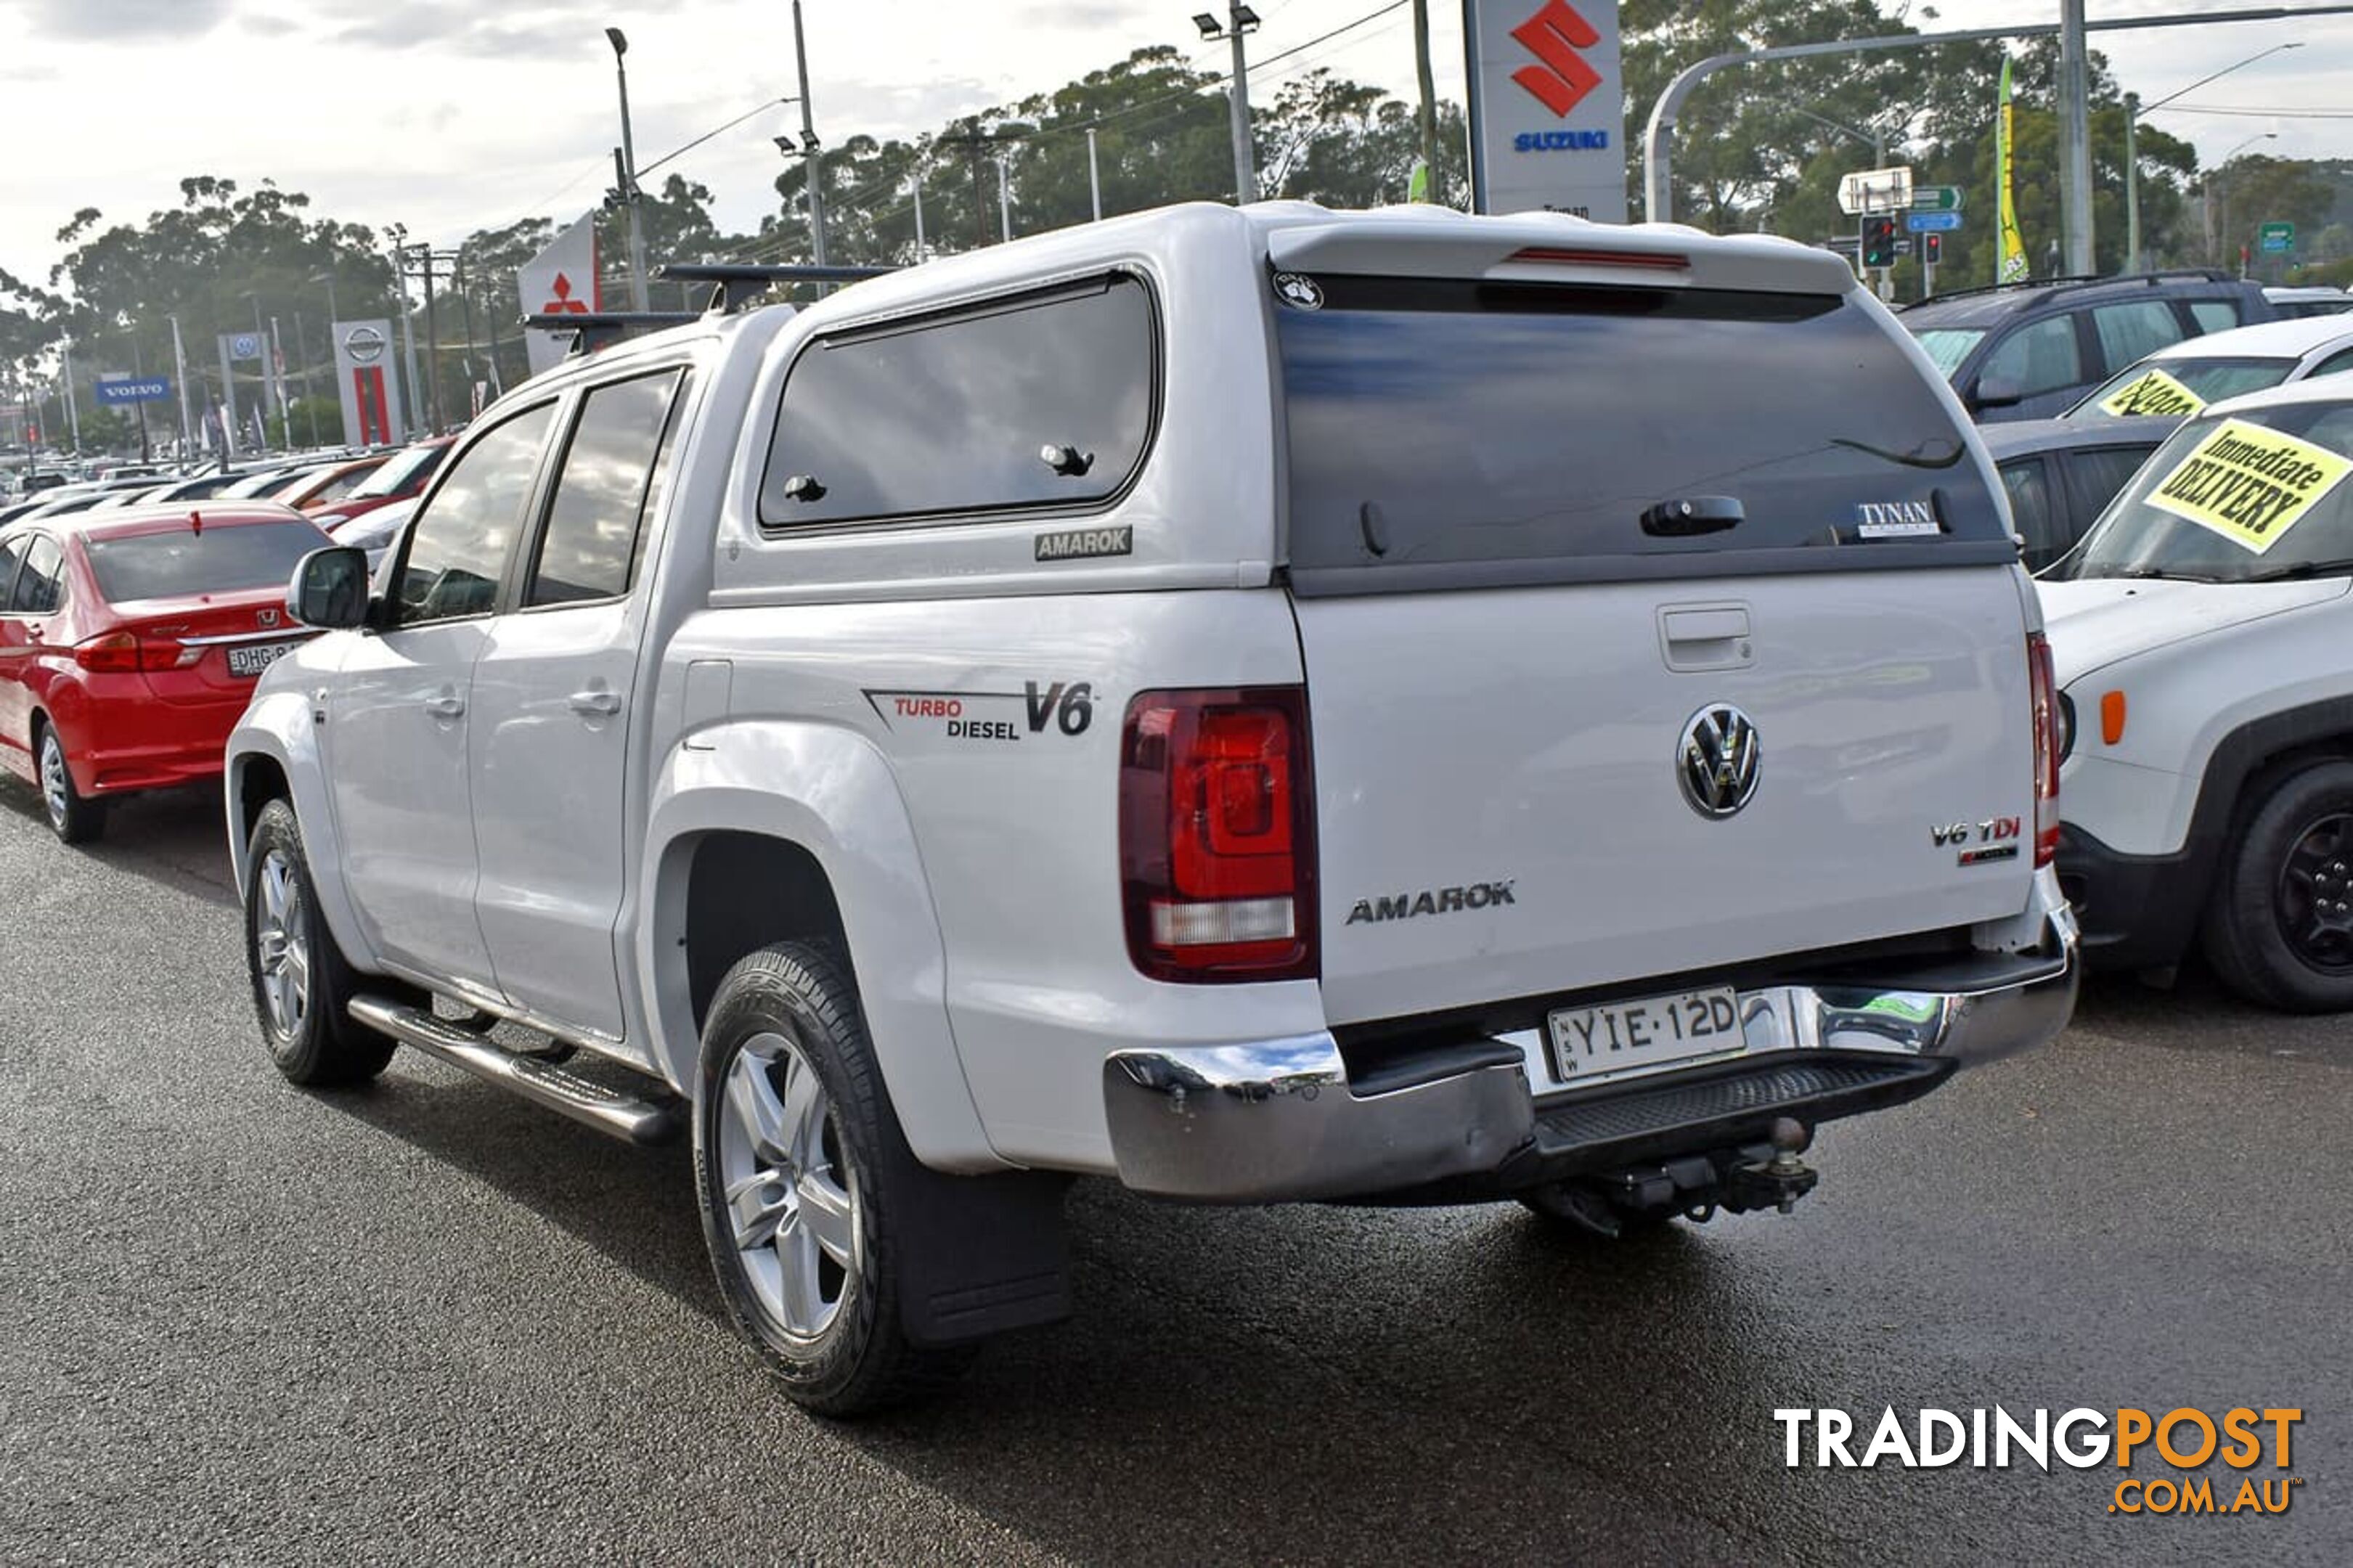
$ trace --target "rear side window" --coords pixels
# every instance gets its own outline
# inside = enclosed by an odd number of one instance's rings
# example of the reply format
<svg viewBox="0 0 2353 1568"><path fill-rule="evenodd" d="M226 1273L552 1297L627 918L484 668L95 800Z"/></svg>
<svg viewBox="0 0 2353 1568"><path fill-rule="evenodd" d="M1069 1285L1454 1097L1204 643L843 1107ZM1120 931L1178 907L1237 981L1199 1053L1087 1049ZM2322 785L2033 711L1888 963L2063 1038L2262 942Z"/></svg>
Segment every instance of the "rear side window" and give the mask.
<svg viewBox="0 0 2353 1568"><path fill-rule="evenodd" d="M1682 571L1725 570L1725 552L1747 554L1746 570L1892 564L1907 544L1932 555L1965 540L2011 552L1998 507L1939 389L1861 307L1839 296L1321 276L1322 309L1275 306L1289 441L1291 563L1295 583L1322 568L1398 570L1551 563L1548 577L1675 575L1671 557L1696 557ZM1527 572L1449 570L1436 575L1461 583L1542 580ZM1683 503L1740 521L1718 531L1683 531ZM1767 564L1759 553L1777 549L1810 557ZM1744 367L1771 367L1771 395Z"/></svg>
<svg viewBox="0 0 2353 1568"><path fill-rule="evenodd" d="M37 535L28 541L8 604L11 613L37 616L51 614L59 608L63 598L63 561L60 547L47 537Z"/></svg>
<svg viewBox="0 0 2353 1568"><path fill-rule="evenodd" d="M2063 314L2028 324L2004 338L1989 357L1980 375L1980 384L1999 380L2011 383L2021 398L2075 385L2084 380L2073 315Z"/></svg>
<svg viewBox="0 0 2353 1568"><path fill-rule="evenodd" d="M785 385L760 497L760 520L769 528L1022 509L1079 507L1103 503L1123 490L1141 465L1156 415L1159 359L1152 298L1139 279L1119 275L1080 286L1018 297L983 308L823 338L799 354Z"/></svg>
<svg viewBox="0 0 2353 1568"><path fill-rule="evenodd" d="M2168 304L2158 300L2095 306L2091 312L2105 364L2113 368L2130 364L2166 346L2182 341L2185 333Z"/></svg>
<svg viewBox="0 0 2353 1568"><path fill-rule="evenodd" d="M2309 374L2313 377L2340 374L2353 370L2353 348L2348 348L2333 354L2315 366Z"/></svg>
<svg viewBox="0 0 2353 1568"><path fill-rule="evenodd" d="M2007 492L2017 533L2024 541L2023 558L2031 572L2056 559L2068 542L2062 538L2063 528L2054 515L2046 462L2040 455L2002 465L2000 471Z"/></svg>
<svg viewBox="0 0 2353 1568"><path fill-rule="evenodd" d="M224 525L85 542L85 552L103 598L116 604L286 585L302 556L329 543L320 530L308 522L289 521Z"/></svg>
<svg viewBox="0 0 2353 1568"><path fill-rule="evenodd" d="M629 591L649 489L669 423L680 373L668 371L596 388L589 392L565 452L523 603L534 606L617 598Z"/></svg>
<svg viewBox="0 0 2353 1568"><path fill-rule="evenodd" d="M2229 300L2195 300L2189 302L2189 309L2200 334L2230 330L2242 324L2242 316L2237 301Z"/></svg>

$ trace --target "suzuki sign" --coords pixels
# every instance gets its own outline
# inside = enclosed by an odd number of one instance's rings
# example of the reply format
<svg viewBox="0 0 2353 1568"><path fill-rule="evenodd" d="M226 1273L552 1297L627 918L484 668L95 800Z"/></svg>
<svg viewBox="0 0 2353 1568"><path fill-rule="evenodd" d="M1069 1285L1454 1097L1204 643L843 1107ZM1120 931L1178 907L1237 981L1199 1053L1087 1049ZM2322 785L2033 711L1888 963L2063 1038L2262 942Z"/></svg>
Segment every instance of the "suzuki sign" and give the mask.
<svg viewBox="0 0 2353 1568"><path fill-rule="evenodd" d="M1623 90L1617 0L1464 0L1472 158L1473 207L1477 212L1559 211L1609 223L1627 220Z"/></svg>

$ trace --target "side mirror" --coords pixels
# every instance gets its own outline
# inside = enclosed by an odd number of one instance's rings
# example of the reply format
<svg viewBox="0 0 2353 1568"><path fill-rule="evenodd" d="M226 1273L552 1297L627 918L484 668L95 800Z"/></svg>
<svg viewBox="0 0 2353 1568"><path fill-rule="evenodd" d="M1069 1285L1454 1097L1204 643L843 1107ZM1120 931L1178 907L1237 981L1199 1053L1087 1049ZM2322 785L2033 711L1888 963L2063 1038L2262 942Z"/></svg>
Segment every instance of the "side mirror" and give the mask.
<svg viewBox="0 0 2353 1568"><path fill-rule="evenodd" d="M1980 378L1968 402L1972 409L2001 408L2014 406L2023 401L2025 394L2020 384L2008 377L1989 377Z"/></svg>
<svg viewBox="0 0 2353 1568"><path fill-rule="evenodd" d="M369 574L364 552L355 547L332 545L313 550L300 561L289 584L286 611L300 624L328 630L357 628L366 622L370 598Z"/></svg>

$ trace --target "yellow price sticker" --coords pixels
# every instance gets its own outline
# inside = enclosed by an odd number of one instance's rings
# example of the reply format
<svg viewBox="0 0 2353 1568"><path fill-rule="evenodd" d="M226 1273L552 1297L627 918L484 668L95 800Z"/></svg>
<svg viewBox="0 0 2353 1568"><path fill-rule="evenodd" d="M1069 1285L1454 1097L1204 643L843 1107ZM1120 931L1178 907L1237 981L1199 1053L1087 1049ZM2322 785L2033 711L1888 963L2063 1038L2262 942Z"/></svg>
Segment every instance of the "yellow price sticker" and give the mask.
<svg viewBox="0 0 2353 1568"><path fill-rule="evenodd" d="M2268 551L2353 470L2353 461L2329 449L2252 424L2230 418L2215 428L2163 479L2147 497L2149 505L2212 531L2258 555Z"/></svg>
<svg viewBox="0 0 2353 1568"><path fill-rule="evenodd" d="M2120 417L2141 416L2193 416L2205 406L2204 401L2184 384L2160 369L2153 368L2108 397L2098 405L2104 412Z"/></svg>

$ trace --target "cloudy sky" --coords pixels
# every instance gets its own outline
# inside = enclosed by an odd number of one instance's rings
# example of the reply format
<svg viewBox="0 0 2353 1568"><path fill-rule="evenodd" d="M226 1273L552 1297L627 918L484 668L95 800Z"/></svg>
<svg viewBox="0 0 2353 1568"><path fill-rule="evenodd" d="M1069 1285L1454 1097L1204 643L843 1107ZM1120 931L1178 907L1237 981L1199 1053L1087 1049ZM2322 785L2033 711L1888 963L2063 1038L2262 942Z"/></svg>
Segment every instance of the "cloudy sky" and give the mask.
<svg viewBox="0 0 2353 1568"><path fill-rule="evenodd" d="M444 242L522 216L576 215L608 182L617 117L607 25L625 28L640 164L794 89L788 0L0 0L0 136L9 164L0 182L0 268L39 279L60 254L53 235L82 205L132 221L175 201L179 177L211 173L250 186L265 177L312 195L315 212ZM805 0L819 134L908 134L1113 62L1139 45L1171 42L1216 67L1224 47L1201 44L1187 19L1198 0ZM2340 86L2353 64L2353 16L2096 37L2125 84L2153 100L2274 43L2304 42L2182 100L2245 113L2166 113L2155 123L2191 139L2208 160L2268 131L2282 155L2353 155L2353 118L2297 118L2295 110L2353 111ZM1282 76L1319 65L1405 90L1412 81L1409 9L1379 0L1253 0L1264 22L1253 52L1271 57L1379 10L1376 18L1253 76L1254 93L1270 94ZM748 230L773 204L774 134L797 127L797 110L772 109L669 165L714 189L722 226ZM2058 0L1945 0L1929 29L2057 20ZM1458 0L1431 0L1440 92L1459 99L1463 77ZM2093 18L2243 6L2247 0L2090 0ZM1704 91L1737 90L1737 73Z"/></svg>

